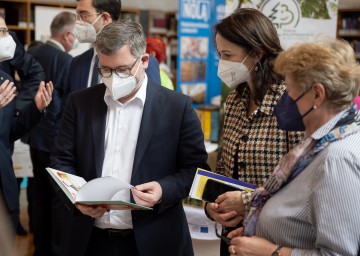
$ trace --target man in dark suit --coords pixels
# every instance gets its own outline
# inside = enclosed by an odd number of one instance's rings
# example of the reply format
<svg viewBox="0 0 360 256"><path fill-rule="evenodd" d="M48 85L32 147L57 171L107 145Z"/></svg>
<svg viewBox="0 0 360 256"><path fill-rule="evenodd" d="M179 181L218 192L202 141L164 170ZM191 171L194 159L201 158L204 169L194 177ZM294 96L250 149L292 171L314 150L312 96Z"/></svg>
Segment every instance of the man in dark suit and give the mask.
<svg viewBox="0 0 360 256"><path fill-rule="evenodd" d="M20 112L15 108L15 100L9 101L14 91L8 89L14 85L8 82L13 79L6 73L0 70L0 102L4 102L4 99L7 100L6 106L0 108L0 173L0 189L6 206L7 212L11 220L12 227L16 230L19 220L19 196L18 187L12 164L12 156L13 142L18 139L32 128L41 118L45 109L51 101L52 87L51 83L47 84L45 90L45 83L41 82L36 95L32 102L28 106L27 108Z"/></svg>
<svg viewBox="0 0 360 256"><path fill-rule="evenodd" d="M22 111L28 107L32 103L33 99L36 94L40 81L45 81L45 74L40 64L30 55L26 53L23 46L13 31L8 32L11 37L12 37L16 44L15 52L13 58L5 61L0 62L0 69L9 75L14 78L15 70L19 76L21 80L18 86L18 96L16 99L16 106L19 111ZM0 22L6 26L5 20L0 16Z"/></svg>
<svg viewBox="0 0 360 256"><path fill-rule="evenodd" d="M73 32L75 23L75 18L72 12L61 12L54 17L50 26L51 36L49 40L44 44L29 48L28 53L32 55L36 61L40 63L45 72L47 81L52 81L54 86L53 99L47 110L46 118L42 119L31 131L23 141L29 144L35 183L34 207L33 212L34 229L33 231L34 237L35 251L34 255L52 255L51 244L56 251L56 241L58 241L59 226L61 225L61 218L58 218L58 214L57 210L52 209L52 201L57 202L45 168L50 165L50 153L54 143L55 137L57 136L61 117L62 109L65 104L70 64L72 60L72 56L67 53L76 45L76 39Z"/></svg>
<svg viewBox="0 0 360 256"><path fill-rule="evenodd" d="M121 0L78 0L77 9L77 24L75 27L75 34L80 42L88 42L93 43L95 42L96 34L106 25L120 18L121 6ZM71 67L72 71L69 78L69 93L77 90L99 84L100 78L96 71L94 71L98 62L94 48L91 48L82 54L74 58ZM159 64L155 58L151 56L149 65L146 71L149 78L150 79L157 84L160 84L160 75Z"/></svg>
<svg viewBox="0 0 360 256"><path fill-rule="evenodd" d="M146 52L146 39L140 24L129 21L117 21L106 25L98 35L95 46L99 55L100 71L104 83L74 93L69 96L63 115L60 131L51 155L52 167L83 177L88 181L98 177L111 176L136 186L131 191L125 190L117 193L113 199L129 201L153 208L153 210L107 210L104 206L72 205L69 200L63 199L69 211L66 221L62 251L62 255L139 255L150 256L175 255L182 256L193 255L192 243L181 199L188 196L197 167L207 168L207 155L204 144L204 139L199 120L193 108L191 99L187 96L162 87L149 80L144 70L148 67L149 56Z"/></svg>

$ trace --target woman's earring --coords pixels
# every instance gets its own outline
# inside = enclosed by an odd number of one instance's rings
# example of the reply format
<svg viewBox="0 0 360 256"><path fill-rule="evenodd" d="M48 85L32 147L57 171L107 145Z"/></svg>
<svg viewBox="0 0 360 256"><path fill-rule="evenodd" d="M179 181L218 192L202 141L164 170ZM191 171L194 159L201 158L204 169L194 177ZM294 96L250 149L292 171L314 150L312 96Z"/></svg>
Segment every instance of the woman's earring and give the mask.
<svg viewBox="0 0 360 256"><path fill-rule="evenodd" d="M313 109L316 110L317 108L316 104L315 106L314 104Z"/></svg>
<svg viewBox="0 0 360 256"><path fill-rule="evenodd" d="M255 66L255 71L258 71L258 66Z"/></svg>

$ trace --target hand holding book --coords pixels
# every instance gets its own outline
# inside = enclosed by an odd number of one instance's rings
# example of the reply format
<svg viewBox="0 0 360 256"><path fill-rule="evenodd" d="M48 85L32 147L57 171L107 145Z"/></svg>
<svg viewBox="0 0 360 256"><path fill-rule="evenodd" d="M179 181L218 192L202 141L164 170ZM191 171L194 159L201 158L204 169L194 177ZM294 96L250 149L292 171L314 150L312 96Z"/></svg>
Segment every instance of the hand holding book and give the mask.
<svg viewBox="0 0 360 256"><path fill-rule="evenodd" d="M112 210L151 210L152 208L121 200L112 200L113 197L119 190L130 189L134 187L127 183L112 177L105 177L97 178L87 182L81 177L71 174L50 168L46 168L46 169L50 175L59 186L73 204L77 205L79 209L82 209L86 212L90 211L91 214L98 215L90 209L102 211L101 209ZM87 207L83 206L87 204ZM99 208L93 206L99 206Z"/></svg>

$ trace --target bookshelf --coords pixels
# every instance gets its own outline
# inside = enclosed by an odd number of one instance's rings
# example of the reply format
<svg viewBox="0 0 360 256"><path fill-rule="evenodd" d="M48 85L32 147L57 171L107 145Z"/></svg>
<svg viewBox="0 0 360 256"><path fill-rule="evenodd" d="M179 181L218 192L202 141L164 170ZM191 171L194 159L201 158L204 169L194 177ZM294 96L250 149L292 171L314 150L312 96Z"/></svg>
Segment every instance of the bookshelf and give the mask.
<svg viewBox="0 0 360 256"><path fill-rule="evenodd" d="M171 70L173 74L173 78L172 80L174 85L176 85L176 72L178 39L177 34L177 24L178 22L177 11L168 12L162 11L151 10L143 16L147 16L147 18L142 25L146 27L145 31L148 36L161 38L167 46L167 55L166 64Z"/></svg>
<svg viewBox="0 0 360 256"><path fill-rule="evenodd" d="M354 49L357 60L360 61L360 8L344 8L338 10L337 38L341 38L344 39L350 43Z"/></svg>
<svg viewBox="0 0 360 256"><path fill-rule="evenodd" d="M33 41L35 37L34 22L34 14L35 6L44 6L66 8L76 8L77 2L76 0L11 0L0 0L0 15L1 13L5 14L6 24L7 22L8 29L15 31L20 41L25 45L29 45ZM122 8L121 14L121 18L128 19L139 22L140 11L137 9L130 9Z"/></svg>
<svg viewBox="0 0 360 256"><path fill-rule="evenodd" d="M24 45L28 45L34 38L34 9L36 5L48 6L65 8L66 7L76 8L76 1L74 0L49 1L37 0L1 0L0 5L0 13L4 10L6 22L9 29L15 31L19 39Z"/></svg>

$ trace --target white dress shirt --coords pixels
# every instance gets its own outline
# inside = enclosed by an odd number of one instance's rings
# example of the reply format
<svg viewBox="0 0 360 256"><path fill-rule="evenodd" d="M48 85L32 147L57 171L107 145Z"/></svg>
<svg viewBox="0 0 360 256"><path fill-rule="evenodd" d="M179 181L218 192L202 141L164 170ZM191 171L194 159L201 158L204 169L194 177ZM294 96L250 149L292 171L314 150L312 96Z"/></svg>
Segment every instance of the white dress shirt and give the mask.
<svg viewBox="0 0 360 256"><path fill-rule="evenodd" d="M102 177L107 176L111 176L126 182L130 184L135 153L138 137L146 96L146 91L148 79L145 73L145 78L139 90L133 98L124 104L114 100L107 89L103 98L108 107L107 112L105 135L105 154L102 172ZM127 210L112 210L104 214L104 216L95 220L95 226L102 228L131 229L133 228L131 215L131 211ZM117 193L112 199L116 200L130 201L130 190L126 189Z"/></svg>

